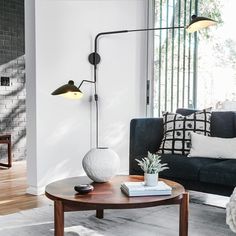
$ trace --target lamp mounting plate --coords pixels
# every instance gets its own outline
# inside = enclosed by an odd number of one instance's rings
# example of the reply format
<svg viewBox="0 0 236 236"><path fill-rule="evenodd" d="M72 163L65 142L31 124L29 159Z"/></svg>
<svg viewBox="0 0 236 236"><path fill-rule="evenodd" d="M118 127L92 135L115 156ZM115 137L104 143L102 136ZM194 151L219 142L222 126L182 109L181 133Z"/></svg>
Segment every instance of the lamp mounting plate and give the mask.
<svg viewBox="0 0 236 236"><path fill-rule="evenodd" d="M93 65L96 65L100 63L101 58L99 54L94 52L90 54L89 54L88 58L89 62Z"/></svg>

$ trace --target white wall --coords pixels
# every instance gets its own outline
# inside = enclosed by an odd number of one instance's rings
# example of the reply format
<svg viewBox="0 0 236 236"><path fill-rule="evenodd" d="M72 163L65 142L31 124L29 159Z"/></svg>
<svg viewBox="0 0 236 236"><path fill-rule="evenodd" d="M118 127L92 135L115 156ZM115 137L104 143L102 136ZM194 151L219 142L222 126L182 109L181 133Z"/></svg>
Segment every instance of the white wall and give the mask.
<svg viewBox="0 0 236 236"><path fill-rule="evenodd" d="M86 152L94 145L93 109L89 100L93 86L86 83L82 88L85 95L81 100L67 100L61 97L49 95L54 89L72 79L78 84L84 79L92 79L92 67L87 60L88 54L93 51L93 41L96 34L102 31L142 28L147 27L147 0L36 0L35 5L35 16L32 11L34 7L32 0L26 0L26 67L27 89L27 133L28 137L27 150L29 192L37 194L42 192L45 185L54 180L83 174L81 161ZM145 113L146 49L146 33L131 33L102 37L99 41L99 51L102 58L98 72L98 89L100 108L100 146L108 146L114 149L119 155L121 159L121 173L128 172L129 132L129 121L135 117L143 117ZM35 25L32 21L35 17Z"/></svg>

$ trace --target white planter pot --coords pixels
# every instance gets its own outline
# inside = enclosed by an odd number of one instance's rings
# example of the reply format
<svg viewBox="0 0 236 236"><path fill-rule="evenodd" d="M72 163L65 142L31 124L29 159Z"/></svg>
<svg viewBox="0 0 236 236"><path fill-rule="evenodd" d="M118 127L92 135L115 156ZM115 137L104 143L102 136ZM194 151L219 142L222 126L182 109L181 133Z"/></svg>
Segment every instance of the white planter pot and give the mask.
<svg viewBox="0 0 236 236"><path fill-rule="evenodd" d="M82 163L84 170L89 178L95 181L96 182L106 182L110 180L113 176L115 176L119 169L120 161L119 156L112 150L108 148L92 148L84 157Z"/></svg>
<svg viewBox="0 0 236 236"><path fill-rule="evenodd" d="M145 173L144 176L144 181L146 186L156 186L158 182L158 173L156 174L151 174Z"/></svg>

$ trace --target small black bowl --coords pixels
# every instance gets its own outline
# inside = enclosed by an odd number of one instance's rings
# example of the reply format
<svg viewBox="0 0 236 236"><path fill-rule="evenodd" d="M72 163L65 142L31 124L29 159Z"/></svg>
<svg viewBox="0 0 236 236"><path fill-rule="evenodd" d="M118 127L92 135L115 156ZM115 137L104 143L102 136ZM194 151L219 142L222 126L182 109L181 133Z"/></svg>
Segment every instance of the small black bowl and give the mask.
<svg viewBox="0 0 236 236"><path fill-rule="evenodd" d="M78 192L80 194L86 194L94 190L94 187L92 185L88 184L82 184L74 186L74 190Z"/></svg>

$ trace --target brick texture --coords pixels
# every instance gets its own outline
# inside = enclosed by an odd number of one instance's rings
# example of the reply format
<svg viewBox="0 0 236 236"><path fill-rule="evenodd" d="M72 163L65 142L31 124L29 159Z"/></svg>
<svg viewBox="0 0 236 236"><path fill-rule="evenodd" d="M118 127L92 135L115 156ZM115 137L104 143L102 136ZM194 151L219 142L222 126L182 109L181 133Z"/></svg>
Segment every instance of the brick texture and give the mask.
<svg viewBox="0 0 236 236"><path fill-rule="evenodd" d="M8 133L12 135L13 151L13 160L18 160L25 159L26 153L25 145L26 139L26 113L25 100L26 96L25 83L25 65L24 50L25 52L24 43L24 0L0 0L0 77L10 77L10 86L0 86L0 135ZM0 145L0 159L3 161L7 156L7 152L6 145Z"/></svg>

